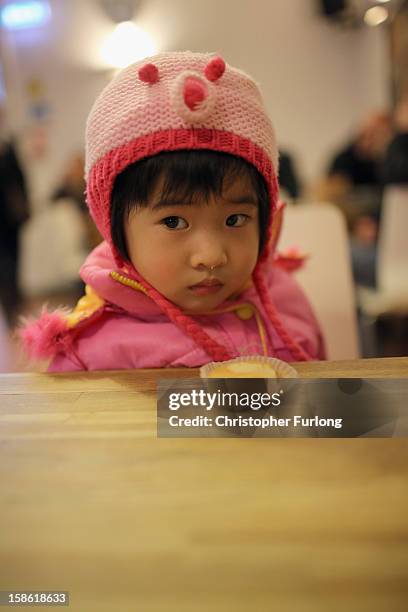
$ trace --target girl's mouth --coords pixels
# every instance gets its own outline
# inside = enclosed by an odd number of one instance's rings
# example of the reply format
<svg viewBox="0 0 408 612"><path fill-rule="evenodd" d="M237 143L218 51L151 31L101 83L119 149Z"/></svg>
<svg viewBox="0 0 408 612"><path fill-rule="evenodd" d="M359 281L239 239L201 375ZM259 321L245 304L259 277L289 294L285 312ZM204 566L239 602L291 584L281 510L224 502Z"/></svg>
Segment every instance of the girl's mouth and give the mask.
<svg viewBox="0 0 408 612"><path fill-rule="evenodd" d="M207 280L203 282L189 287L189 288L195 295L199 296L203 296L207 295L214 294L221 290L224 284L215 279L213 280Z"/></svg>

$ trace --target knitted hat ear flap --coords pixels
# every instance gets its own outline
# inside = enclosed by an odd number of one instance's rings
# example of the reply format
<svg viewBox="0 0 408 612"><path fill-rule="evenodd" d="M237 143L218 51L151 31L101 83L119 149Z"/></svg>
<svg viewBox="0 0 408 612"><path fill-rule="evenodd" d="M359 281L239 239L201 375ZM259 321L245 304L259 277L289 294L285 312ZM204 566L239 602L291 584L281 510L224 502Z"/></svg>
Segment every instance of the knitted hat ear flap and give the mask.
<svg viewBox="0 0 408 612"><path fill-rule="evenodd" d="M181 309L172 303L145 281L141 282L145 288L148 295L170 319L174 323L191 337L195 343L201 347L214 361L226 361L235 357L229 353L226 349L214 340L190 317L182 312Z"/></svg>
<svg viewBox="0 0 408 612"><path fill-rule="evenodd" d="M290 335L282 323L275 307L270 299L267 287L264 280L262 271L259 265L257 265L253 273L253 278L256 289L267 314L275 329L290 351L295 360L300 361L309 361L312 359Z"/></svg>

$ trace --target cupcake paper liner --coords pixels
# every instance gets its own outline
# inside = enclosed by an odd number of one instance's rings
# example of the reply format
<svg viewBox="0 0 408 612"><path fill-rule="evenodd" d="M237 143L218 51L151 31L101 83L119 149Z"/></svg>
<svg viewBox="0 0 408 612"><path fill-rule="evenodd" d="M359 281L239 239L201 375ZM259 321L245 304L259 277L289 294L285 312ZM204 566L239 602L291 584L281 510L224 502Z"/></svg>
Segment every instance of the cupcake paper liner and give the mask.
<svg viewBox="0 0 408 612"><path fill-rule="evenodd" d="M206 380L206 385L209 391L214 392L218 391L230 393L259 393L265 392L272 394L281 391L282 384L280 380L298 378L298 374L296 370L287 363L275 358L260 356L249 356L245 357L240 357L232 360L221 362L212 362L205 365L200 368L200 377ZM233 363L255 363L272 367L276 373L276 377L260 377L256 378L242 377L224 377L216 378L211 376L216 370L222 366L226 366ZM284 387L288 388L287 382Z"/></svg>
<svg viewBox="0 0 408 612"><path fill-rule="evenodd" d="M218 368L228 366L229 364L240 363L256 363L262 366L268 366L274 369L277 378L298 378L298 373L292 366L285 362L278 359L269 357L255 355L253 356L249 356L239 357L228 361L218 362L211 362L205 365L200 368L200 378L207 378ZM242 377L228 377L234 380ZM269 380L275 380L273 377Z"/></svg>

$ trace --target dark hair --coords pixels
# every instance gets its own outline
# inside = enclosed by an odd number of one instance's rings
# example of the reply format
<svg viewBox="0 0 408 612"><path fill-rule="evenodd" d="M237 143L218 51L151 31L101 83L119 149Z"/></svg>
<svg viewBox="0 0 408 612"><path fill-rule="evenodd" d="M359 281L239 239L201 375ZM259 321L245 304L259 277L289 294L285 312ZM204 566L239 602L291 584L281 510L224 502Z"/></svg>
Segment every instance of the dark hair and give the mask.
<svg viewBox="0 0 408 612"><path fill-rule="evenodd" d="M265 180L253 165L243 159L227 153L203 150L183 151L163 152L151 157L143 159L130 165L116 177L112 190L110 216L112 242L124 260L129 260L124 231L124 220L135 207L145 207L156 186L158 179L163 175L164 181L161 197L165 199L177 197L191 203L198 194L208 200L211 194L221 196L225 180L230 181L245 173L249 178L258 198L260 236L259 253L264 248L270 213L269 196Z"/></svg>

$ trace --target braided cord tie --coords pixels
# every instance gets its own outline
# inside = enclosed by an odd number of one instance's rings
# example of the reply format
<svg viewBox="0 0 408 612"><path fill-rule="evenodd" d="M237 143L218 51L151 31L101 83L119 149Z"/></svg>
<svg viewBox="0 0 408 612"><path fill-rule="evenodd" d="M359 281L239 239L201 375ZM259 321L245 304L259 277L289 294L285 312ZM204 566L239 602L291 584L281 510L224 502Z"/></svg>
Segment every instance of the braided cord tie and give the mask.
<svg viewBox="0 0 408 612"><path fill-rule="evenodd" d="M221 345L214 340L189 316L183 313L180 308L173 304L147 283L144 285L149 296L169 318L174 323L185 332L215 361L226 361L234 357Z"/></svg>
<svg viewBox="0 0 408 612"><path fill-rule="evenodd" d="M290 335L282 323L275 307L270 299L268 290L261 271L258 265L253 274L256 288L266 311L275 329L290 351L295 359L299 361L310 361L311 358L304 350Z"/></svg>

